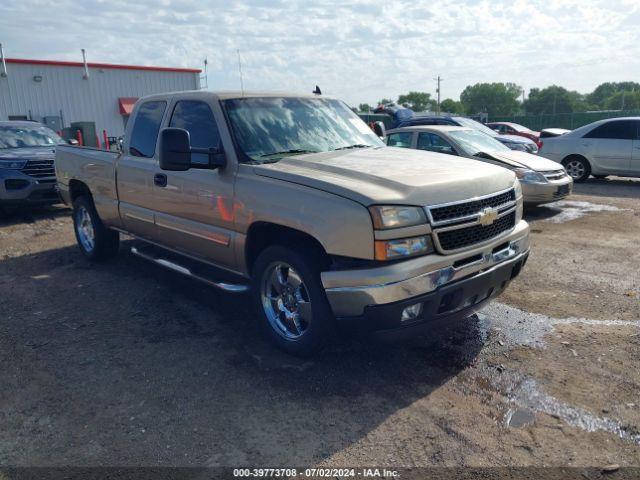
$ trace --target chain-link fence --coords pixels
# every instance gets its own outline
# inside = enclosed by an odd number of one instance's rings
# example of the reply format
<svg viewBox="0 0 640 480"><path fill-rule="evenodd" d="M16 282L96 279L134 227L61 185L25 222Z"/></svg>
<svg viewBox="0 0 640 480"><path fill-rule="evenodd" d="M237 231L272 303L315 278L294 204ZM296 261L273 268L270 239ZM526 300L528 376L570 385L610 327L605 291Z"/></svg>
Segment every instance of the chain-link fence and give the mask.
<svg viewBox="0 0 640 480"><path fill-rule="evenodd" d="M510 122L517 123L536 131L546 128L557 128L574 129L598 120L609 118L621 117L640 116L640 111L636 110L631 110L627 111L604 111L573 113L532 115L516 116L498 116L489 118L489 122Z"/></svg>

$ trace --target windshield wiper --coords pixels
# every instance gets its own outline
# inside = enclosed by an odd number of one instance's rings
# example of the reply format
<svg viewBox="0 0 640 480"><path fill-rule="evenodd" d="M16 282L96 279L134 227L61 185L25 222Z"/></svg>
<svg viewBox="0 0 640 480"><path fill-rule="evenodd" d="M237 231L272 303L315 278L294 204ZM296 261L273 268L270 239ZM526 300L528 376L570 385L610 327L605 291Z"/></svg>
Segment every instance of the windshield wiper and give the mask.
<svg viewBox="0 0 640 480"><path fill-rule="evenodd" d="M286 155L313 153L318 153L318 151L316 150L298 149L292 149L288 150L269 153L260 155L261 158L274 156L281 155Z"/></svg>
<svg viewBox="0 0 640 480"><path fill-rule="evenodd" d="M355 145L351 145L340 147L333 149L335 151L349 149L363 148L367 148L371 147L370 145L362 144L353 144Z"/></svg>

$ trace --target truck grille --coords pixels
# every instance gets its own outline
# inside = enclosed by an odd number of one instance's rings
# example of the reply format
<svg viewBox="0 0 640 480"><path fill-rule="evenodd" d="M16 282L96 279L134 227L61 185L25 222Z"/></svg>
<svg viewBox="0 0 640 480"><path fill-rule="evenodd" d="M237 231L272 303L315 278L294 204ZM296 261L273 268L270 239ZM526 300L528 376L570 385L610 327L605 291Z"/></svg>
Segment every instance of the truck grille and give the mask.
<svg viewBox="0 0 640 480"><path fill-rule="evenodd" d="M514 227L516 222L516 194L515 189L511 189L487 196L464 201L427 207L426 210L432 229L435 248L442 254L447 254L463 250L491 240Z"/></svg>
<svg viewBox="0 0 640 480"><path fill-rule="evenodd" d="M516 213L514 211L501 217L492 224L487 226L479 225L475 225L447 231L439 232L438 237L439 243L443 251L451 251L469 247L474 245L491 239L509 230L515 226Z"/></svg>
<svg viewBox="0 0 640 480"><path fill-rule="evenodd" d="M38 179L43 178L51 177L55 177L54 160L29 160L25 166L22 170L22 172L30 176Z"/></svg>
<svg viewBox="0 0 640 480"><path fill-rule="evenodd" d="M432 208L429 209L431 219L434 225L445 223L454 223L458 220L462 221L478 213L487 207L499 208L508 206L510 204L514 204L516 199L514 188L507 191L493 196L471 201L458 203L450 205Z"/></svg>

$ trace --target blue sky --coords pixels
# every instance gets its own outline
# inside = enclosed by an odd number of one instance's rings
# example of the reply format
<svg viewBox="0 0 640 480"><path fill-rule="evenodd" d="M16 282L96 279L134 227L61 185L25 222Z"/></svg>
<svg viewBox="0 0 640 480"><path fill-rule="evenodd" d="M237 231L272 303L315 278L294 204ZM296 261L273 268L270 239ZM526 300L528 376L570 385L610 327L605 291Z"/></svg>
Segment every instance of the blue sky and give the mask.
<svg viewBox="0 0 640 480"><path fill-rule="evenodd" d="M315 85L353 105L363 102L374 103L382 97L394 98L410 89L435 93L435 76L442 75L442 98L458 98L464 86L478 82L511 81L528 89L555 84L587 93L603 81L640 80L639 32L640 2L636 0L476 1L437 0L338 2L327 1L249 0L217 1L197 0L129 1L115 0L48 1L24 0L0 4L0 40L8 57L69 60L80 60L80 47L87 49L89 61L148 65L200 67L205 56L209 62L209 88L214 89L239 89L236 48L241 50L245 89L311 91Z"/></svg>

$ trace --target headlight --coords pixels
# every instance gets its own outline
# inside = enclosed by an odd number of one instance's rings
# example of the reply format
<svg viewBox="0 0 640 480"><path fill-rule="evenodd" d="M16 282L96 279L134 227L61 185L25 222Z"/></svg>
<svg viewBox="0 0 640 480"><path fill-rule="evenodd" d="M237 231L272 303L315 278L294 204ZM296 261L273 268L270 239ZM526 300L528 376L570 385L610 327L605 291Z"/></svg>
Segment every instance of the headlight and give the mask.
<svg viewBox="0 0 640 480"><path fill-rule="evenodd" d="M518 180L524 183L549 183L545 176L537 172L528 169L515 169L515 173Z"/></svg>
<svg viewBox="0 0 640 480"><path fill-rule="evenodd" d="M525 145L520 143L510 143L506 144L511 150L522 151L528 152L528 151Z"/></svg>
<svg viewBox="0 0 640 480"><path fill-rule="evenodd" d="M522 220L523 216L523 202L522 189L520 183L518 179L516 179L514 185L516 200L516 221L515 219L516 224Z"/></svg>
<svg viewBox="0 0 640 480"><path fill-rule="evenodd" d="M427 235L423 236L391 240L379 240L375 241L375 259L385 261L405 257L409 257L428 254L434 251L432 241L430 236Z"/></svg>
<svg viewBox="0 0 640 480"><path fill-rule="evenodd" d="M369 209L373 222L374 228L378 230L407 227L426 223L426 216L424 211L421 207L405 206L371 206Z"/></svg>
<svg viewBox="0 0 640 480"><path fill-rule="evenodd" d="M22 169L25 165L27 161L25 160L8 160L0 159L0 168L9 169Z"/></svg>

